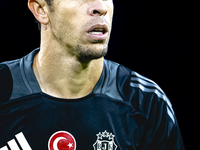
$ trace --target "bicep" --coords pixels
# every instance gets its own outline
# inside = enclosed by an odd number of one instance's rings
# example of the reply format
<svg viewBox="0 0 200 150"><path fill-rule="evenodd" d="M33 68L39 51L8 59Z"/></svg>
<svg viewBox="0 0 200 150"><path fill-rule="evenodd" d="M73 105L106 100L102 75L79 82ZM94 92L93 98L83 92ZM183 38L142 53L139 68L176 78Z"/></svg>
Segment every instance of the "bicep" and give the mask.
<svg viewBox="0 0 200 150"><path fill-rule="evenodd" d="M151 139L151 141L150 146L152 150L184 150L183 142L182 139L180 131L176 117L173 111L174 110L170 110L167 104L159 111L161 112L157 112L159 117L158 116L157 121L155 118L155 123L152 128Z"/></svg>

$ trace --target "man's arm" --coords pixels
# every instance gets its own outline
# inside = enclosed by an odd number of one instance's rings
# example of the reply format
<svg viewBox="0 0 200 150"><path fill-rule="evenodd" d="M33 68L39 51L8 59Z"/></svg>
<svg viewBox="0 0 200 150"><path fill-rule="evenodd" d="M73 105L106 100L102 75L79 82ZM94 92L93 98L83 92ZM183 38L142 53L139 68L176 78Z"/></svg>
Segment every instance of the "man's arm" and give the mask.
<svg viewBox="0 0 200 150"><path fill-rule="evenodd" d="M177 121L176 120L176 124L174 124L173 128L170 133L170 134L166 141L166 145L164 146L164 150L184 150L184 146L181 134Z"/></svg>
<svg viewBox="0 0 200 150"><path fill-rule="evenodd" d="M157 109L153 115L151 119L150 117L151 126L149 134L150 141L149 146L151 150L184 150L184 147L182 138L181 134L176 117L171 106L171 109L168 104L165 102L159 106L159 105L152 109Z"/></svg>

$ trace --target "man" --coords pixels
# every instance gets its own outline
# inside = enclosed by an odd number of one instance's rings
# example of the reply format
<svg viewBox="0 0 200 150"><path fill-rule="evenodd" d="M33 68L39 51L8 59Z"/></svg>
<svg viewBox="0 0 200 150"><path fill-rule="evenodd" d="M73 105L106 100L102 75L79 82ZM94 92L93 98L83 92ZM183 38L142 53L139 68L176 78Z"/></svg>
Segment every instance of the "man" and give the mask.
<svg viewBox="0 0 200 150"><path fill-rule="evenodd" d="M108 49L108 44L111 31L111 27L113 14L113 0L28 0L28 6L35 17L41 24L41 46L23 58L14 61L4 62L0 64L0 139L0 150L68 150L144 150L180 150L184 149L181 136L176 118L170 102L165 94L157 84L149 79L119 64L104 59Z"/></svg>

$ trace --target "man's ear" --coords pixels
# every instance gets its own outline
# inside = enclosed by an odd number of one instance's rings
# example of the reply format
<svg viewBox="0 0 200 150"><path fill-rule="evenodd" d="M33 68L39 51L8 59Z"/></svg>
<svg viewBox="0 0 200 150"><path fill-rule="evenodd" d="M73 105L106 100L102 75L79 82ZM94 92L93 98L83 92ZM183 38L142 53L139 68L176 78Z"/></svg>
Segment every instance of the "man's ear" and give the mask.
<svg viewBox="0 0 200 150"><path fill-rule="evenodd" d="M42 24L47 25L49 23L49 19L47 13L48 10L46 8L45 10L46 4L44 1L45 0L28 0L28 6L30 10L38 21Z"/></svg>

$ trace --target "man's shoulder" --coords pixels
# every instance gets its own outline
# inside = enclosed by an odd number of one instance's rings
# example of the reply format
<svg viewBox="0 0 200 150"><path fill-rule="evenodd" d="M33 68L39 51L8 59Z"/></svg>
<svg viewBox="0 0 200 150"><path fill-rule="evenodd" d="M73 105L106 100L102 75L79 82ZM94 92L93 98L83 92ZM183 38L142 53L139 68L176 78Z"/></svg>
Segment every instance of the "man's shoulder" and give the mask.
<svg viewBox="0 0 200 150"><path fill-rule="evenodd" d="M140 93L156 94L156 96L162 99L167 101L166 96L164 92L159 86L157 83L147 77L144 76L133 70L118 63L114 62L110 60L105 60L104 62L106 70L109 70L110 74L106 74L109 75L109 78L116 78L116 81L117 87L123 99L123 100L130 101L131 101L133 97L132 93L134 92L135 95ZM132 91L134 90L140 90L140 92Z"/></svg>
<svg viewBox="0 0 200 150"><path fill-rule="evenodd" d="M9 70L10 70L19 66L20 62L21 59L15 59L17 60L13 60L2 62L0 64L0 72L2 72L5 68L9 68Z"/></svg>
<svg viewBox="0 0 200 150"><path fill-rule="evenodd" d="M157 83L150 79L140 74L135 71L120 64L111 61L107 61L109 68L117 68L116 79L117 88L120 96L121 96L123 100L128 102L132 104L133 107L147 118L149 117L149 115L153 109L161 108L164 104L166 107L166 111L173 122L175 121L173 108L171 103L165 93Z"/></svg>
<svg viewBox="0 0 200 150"><path fill-rule="evenodd" d="M12 60L14 61L9 61L0 63L0 100L1 102L6 100L10 100L9 99L12 93L13 85L13 80L11 70L11 68L15 68L16 71L18 67L17 67L19 64L19 60Z"/></svg>
<svg viewBox="0 0 200 150"><path fill-rule="evenodd" d="M31 86L30 88L30 82L35 84L36 80L32 69L32 65L34 56L39 50L39 48L38 48L31 52L27 55L21 58L15 60L9 61L4 62L0 63L0 97L1 102L22 97L33 93L37 93L34 91L38 90L35 85L33 88L33 90ZM4 93L9 93L6 97L1 95L4 95Z"/></svg>

